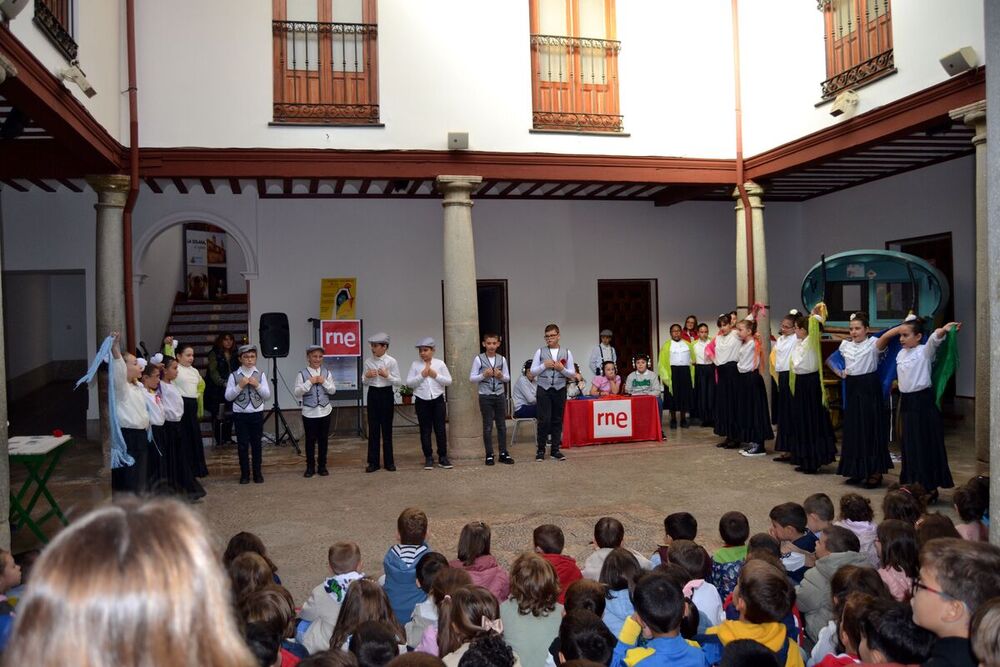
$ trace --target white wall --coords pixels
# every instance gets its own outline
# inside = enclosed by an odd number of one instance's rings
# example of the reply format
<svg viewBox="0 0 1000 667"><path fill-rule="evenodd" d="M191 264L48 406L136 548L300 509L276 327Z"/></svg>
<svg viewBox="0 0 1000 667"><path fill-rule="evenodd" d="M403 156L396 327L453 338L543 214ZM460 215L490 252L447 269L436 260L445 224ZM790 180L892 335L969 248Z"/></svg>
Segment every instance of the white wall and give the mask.
<svg viewBox="0 0 1000 667"><path fill-rule="evenodd" d="M985 39L982 0L896 0L891 3L894 61L897 72L858 90L859 104L855 112L834 118L829 115L830 104L815 106L821 99L820 87L826 76L823 14L812 0L743 0L740 4L740 42L744 120L745 155L753 155L840 122L941 82L949 77L937 61L943 56L964 46L972 46L983 64L985 56Z"/></svg>
<svg viewBox="0 0 1000 667"><path fill-rule="evenodd" d="M958 339L961 363L957 375L956 392L962 396L974 396L975 350L975 163L973 157L967 157L882 180L797 204L769 204L765 212L771 303L776 312L802 306L800 292L802 279L823 253L829 254L856 249L884 249L888 240L951 232L954 263L954 284L950 286L956 318L964 324Z"/></svg>
<svg viewBox="0 0 1000 667"><path fill-rule="evenodd" d="M127 98L122 92L127 86L124 3L119 0L73 0L77 8L75 38L79 48L77 57L81 68L98 94L88 99L76 85L70 83L67 88L108 132L121 143L128 145ZM54 74L69 65L66 57L53 46L46 33L33 22L35 3L30 3L10 24L10 31Z"/></svg>
<svg viewBox="0 0 1000 667"><path fill-rule="evenodd" d="M447 131L469 131L472 150L710 157L732 157L734 150L731 35L728 2L667 3L660 0L631 0L617 3L617 28L622 47L619 64L621 105L627 137L532 134L529 17L527 1L495 3L463 0L381 0L378 4L379 90L383 128L269 127L272 116L272 3L268 0L181 0L137 3L138 63L141 143L145 146L276 147L311 147L357 149L445 149ZM184 48L178 48L178 35L184 35Z"/></svg>

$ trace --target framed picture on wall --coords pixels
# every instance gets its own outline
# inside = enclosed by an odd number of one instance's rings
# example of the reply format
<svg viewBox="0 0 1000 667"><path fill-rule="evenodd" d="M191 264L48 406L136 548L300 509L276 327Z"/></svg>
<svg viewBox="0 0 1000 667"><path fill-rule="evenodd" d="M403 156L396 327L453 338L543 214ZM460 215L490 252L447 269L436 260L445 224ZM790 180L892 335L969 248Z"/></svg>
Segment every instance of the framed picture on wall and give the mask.
<svg viewBox="0 0 1000 667"><path fill-rule="evenodd" d="M224 300L228 294L227 285L227 233L218 227L203 223L186 223L184 227L185 261L185 290L188 301L201 301Z"/></svg>

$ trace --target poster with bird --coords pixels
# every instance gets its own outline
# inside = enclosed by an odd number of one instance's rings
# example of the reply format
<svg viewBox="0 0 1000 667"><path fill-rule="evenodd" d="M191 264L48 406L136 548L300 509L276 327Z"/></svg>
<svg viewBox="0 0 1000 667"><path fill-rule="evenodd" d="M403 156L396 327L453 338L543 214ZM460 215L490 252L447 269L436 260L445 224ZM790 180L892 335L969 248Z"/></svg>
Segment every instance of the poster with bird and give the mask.
<svg viewBox="0 0 1000 667"><path fill-rule="evenodd" d="M347 278L327 278L321 280L320 319L357 319L355 306L357 290L357 277Z"/></svg>

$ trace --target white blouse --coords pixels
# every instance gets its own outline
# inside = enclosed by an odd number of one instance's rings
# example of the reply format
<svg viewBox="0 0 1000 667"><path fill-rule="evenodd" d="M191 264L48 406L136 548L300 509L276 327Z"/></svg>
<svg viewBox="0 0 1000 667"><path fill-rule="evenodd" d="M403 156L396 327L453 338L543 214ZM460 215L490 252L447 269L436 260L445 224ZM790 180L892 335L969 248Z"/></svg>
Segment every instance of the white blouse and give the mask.
<svg viewBox="0 0 1000 667"><path fill-rule="evenodd" d="M873 373L877 369L880 352L877 346L878 338L869 337L860 343L849 340L842 341L839 348L845 363L845 374L852 376L858 376Z"/></svg>
<svg viewBox="0 0 1000 667"><path fill-rule="evenodd" d="M793 334L780 335L774 345L775 355L775 372L785 372L790 370L790 359L792 351L798 338Z"/></svg>
<svg viewBox="0 0 1000 667"><path fill-rule="evenodd" d="M165 416L160 395L156 392L151 392L147 389L144 389L150 423L152 426L163 426L165 422Z"/></svg>
<svg viewBox="0 0 1000 667"><path fill-rule="evenodd" d="M938 348L943 341L943 337L938 337L935 333L931 333L926 344L909 349L905 348L899 351L896 358L898 385L901 393L913 393L929 388L932 382L932 365Z"/></svg>
<svg viewBox="0 0 1000 667"><path fill-rule="evenodd" d="M178 364L178 374L173 383L183 398L198 398L198 385L202 378L198 370L192 366L185 366Z"/></svg>
<svg viewBox="0 0 1000 667"><path fill-rule="evenodd" d="M698 365L705 365L712 364L712 361L706 357L706 348L709 341L703 341L699 339L693 343L695 354L695 363Z"/></svg>
<svg viewBox="0 0 1000 667"><path fill-rule="evenodd" d="M184 410L183 399L177 388L171 383L161 381L159 388L161 399L161 405L163 409L166 420L172 422L178 422L182 419Z"/></svg>
<svg viewBox="0 0 1000 667"><path fill-rule="evenodd" d="M756 370L758 366L758 358L755 339L751 338L746 341L742 342L738 350L737 367L740 373L748 373Z"/></svg>
<svg viewBox="0 0 1000 667"><path fill-rule="evenodd" d="M115 393L116 410L120 427L124 428L145 430L149 425L150 421L145 398L146 389L135 382L129 382L127 378L127 369L125 361L121 358L113 359L112 370Z"/></svg>
<svg viewBox="0 0 1000 667"><path fill-rule="evenodd" d="M669 361L671 366L689 366L691 363L691 350L686 341L677 341L671 340L669 343Z"/></svg>
<svg viewBox="0 0 1000 667"><path fill-rule="evenodd" d="M797 375L805 375L819 371L819 360L815 350L808 337L797 341L791 353L791 370Z"/></svg>
<svg viewBox="0 0 1000 667"><path fill-rule="evenodd" d="M733 361L737 361L741 343L735 330L731 330L727 335L718 334L715 339L715 365L720 366Z"/></svg>

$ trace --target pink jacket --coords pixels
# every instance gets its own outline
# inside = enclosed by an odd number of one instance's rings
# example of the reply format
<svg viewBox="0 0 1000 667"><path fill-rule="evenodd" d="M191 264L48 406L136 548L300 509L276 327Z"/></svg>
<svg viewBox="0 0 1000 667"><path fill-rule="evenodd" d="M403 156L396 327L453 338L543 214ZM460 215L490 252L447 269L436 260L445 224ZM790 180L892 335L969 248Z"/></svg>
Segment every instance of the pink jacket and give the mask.
<svg viewBox="0 0 1000 667"><path fill-rule="evenodd" d="M468 572L474 584L486 588L501 602L505 601L509 596L509 576L506 570L500 567L493 555L481 555L470 565L465 565L459 560L454 560L449 563L450 567L461 568Z"/></svg>
<svg viewBox="0 0 1000 667"><path fill-rule="evenodd" d="M903 572L895 568L882 568L877 571L881 578L888 588L890 593L897 601L904 602L909 598L912 590L912 580Z"/></svg>

